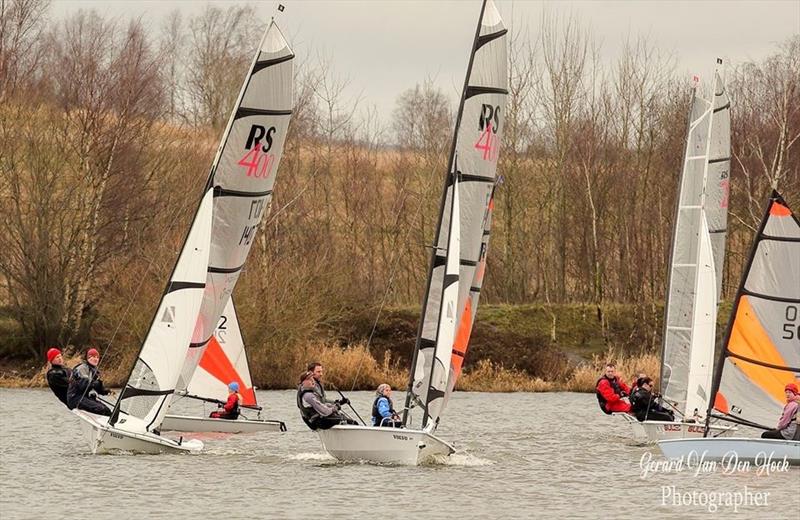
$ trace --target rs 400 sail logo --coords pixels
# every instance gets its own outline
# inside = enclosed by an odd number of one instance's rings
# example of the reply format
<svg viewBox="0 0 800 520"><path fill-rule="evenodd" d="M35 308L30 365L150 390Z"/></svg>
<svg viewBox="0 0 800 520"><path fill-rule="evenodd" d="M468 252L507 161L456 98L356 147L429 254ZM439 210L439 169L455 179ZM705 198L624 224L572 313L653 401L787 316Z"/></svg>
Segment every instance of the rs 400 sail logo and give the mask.
<svg viewBox="0 0 800 520"><path fill-rule="evenodd" d="M263 126L253 124L251 128L245 146L246 154L236 163L246 169L246 177L265 178L269 176L274 168L275 160L275 154L270 152L273 142L273 137L276 130L274 126L267 128Z"/></svg>
<svg viewBox="0 0 800 520"><path fill-rule="evenodd" d="M498 149L499 141L496 135L500 124L500 107L488 104L483 104L479 118L479 129L481 132L480 137L474 145L474 148L482 152L482 159L485 161L496 161L498 156Z"/></svg>

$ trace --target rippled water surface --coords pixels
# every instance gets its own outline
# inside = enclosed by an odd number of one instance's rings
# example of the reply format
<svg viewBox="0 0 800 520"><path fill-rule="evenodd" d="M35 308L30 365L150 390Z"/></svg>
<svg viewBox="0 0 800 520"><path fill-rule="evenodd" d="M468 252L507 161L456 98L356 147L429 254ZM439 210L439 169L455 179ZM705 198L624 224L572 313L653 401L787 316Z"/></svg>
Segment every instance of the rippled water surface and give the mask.
<svg viewBox="0 0 800 520"><path fill-rule="evenodd" d="M527 394L455 393L439 429L440 436L456 445L458 451L446 465L415 467L339 463L326 456L317 437L300 422L292 391L258 392L267 417L285 420L289 432L239 435L194 434L205 442L206 450L200 455L90 455L76 419L46 390L2 390L0 396L3 414L0 424L0 517L4 520L15 518L88 518L94 519L159 518L544 518L696 518L710 516L707 505L662 504L665 487L675 486L676 492L767 492L766 505L737 508L741 518L800 518L800 468L759 475L755 468L735 474L686 470L679 473L656 473L641 479L640 460L645 453L661 460L658 448L632 446L623 420L601 415L593 395L565 393ZM366 391L349 395L363 417L369 414L373 396ZM722 505L713 516L732 516L735 508ZM181 402L178 409L192 408Z"/></svg>

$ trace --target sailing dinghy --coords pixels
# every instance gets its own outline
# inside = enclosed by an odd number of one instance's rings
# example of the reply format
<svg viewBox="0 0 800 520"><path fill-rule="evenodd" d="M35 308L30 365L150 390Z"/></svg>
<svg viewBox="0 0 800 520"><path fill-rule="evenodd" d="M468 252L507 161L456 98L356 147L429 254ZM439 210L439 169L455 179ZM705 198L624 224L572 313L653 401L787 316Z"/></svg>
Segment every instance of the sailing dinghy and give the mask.
<svg viewBox="0 0 800 520"><path fill-rule="evenodd" d="M260 419L262 408L258 405L255 389L253 385L244 343L234 305L231 297L210 341L190 382L184 397L216 404L224 404L216 397L227 394L227 384L235 380L239 385L241 398L240 409L257 411L258 418L245 418L243 413L236 419L221 419L204 416L173 415L167 414L162 424L161 431L247 433L262 431L286 431L285 424L281 421Z"/></svg>
<svg viewBox="0 0 800 520"><path fill-rule="evenodd" d="M82 419L81 424L93 454L118 451L152 453L202 450L203 444L200 440L176 441L160 436L159 429L173 394L194 327L202 298L209 253L213 189L206 189L197 213L136 361L110 417L96 415L79 409L71 410Z"/></svg>
<svg viewBox="0 0 800 520"><path fill-rule="evenodd" d="M293 105L293 52L274 20L268 26L246 77L224 133L209 175L208 183L214 190L211 247L203 300L176 389L177 393L185 398L216 402L227 397L227 385L234 381L239 383L244 405L259 412L259 419L248 419L241 415L237 420L215 419L204 416L167 415L163 429L197 432L226 432L285 431L284 423L276 420L261 420L243 344L231 298L236 283L245 265L252 244L264 217L269 212L278 166L281 159ZM228 331L220 331L219 326L228 327Z"/></svg>
<svg viewBox="0 0 800 520"><path fill-rule="evenodd" d="M507 89L506 29L493 0L484 0L473 44L458 113L441 202L435 239L412 363L402 428L341 425L318 432L325 450L338 460L361 460L382 463L418 464L443 458L454 452L454 447L435 435L442 414L460 373L475 315L484 272L498 157L503 127Z"/></svg>
<svg viewBox="0 0 800 520"><path fill-rule="evenodd" d="M663 397L684 419L673 421L639 421L631 414L621 414L631 426L635 442L652 442L668 438L702 437L707 428L700 415L707 409L710 392L716 332L717 309L720 296L725 248L730 166L730 101L719 75L715 71L712 102L696 96L696 85L693 91L671 246L662 351L661 382ZM730 434L736 427L708 424L714 435Z"/></svg>
<svg viewBox="0 0 800 520"><path fill-rule="evenodd" d="M162 424L174 394L185 392L206 347L210 342L244 264L264 214L268 212L276 173L291 114L293 81L292 67L293 53L273 19L266 29L223 135L206 183L202 200L165 292L139 354L110 418L73 410L81 419L93 453L120 451L155 453L166 451L199 451L203 446L200 440L174 441L160 436Z"/></svg>
<svg viewBox="0 0 800 520"><path fill-rule="evenodd" d="M734 304L716 369L706 421L714 418L731 423L769 430L777 421L785 402L784 386L788 383L797 382L800 377L800 221L777 191L773 191L770 197L747 262ZM716 438L710 430L704 439L661 440L658 445L667 458L679 458L702 454L706 460L719 460L735 453L740 460L778 461L786 457L790 464L800 464L800 440L786 440L738 437Z"/></svg>

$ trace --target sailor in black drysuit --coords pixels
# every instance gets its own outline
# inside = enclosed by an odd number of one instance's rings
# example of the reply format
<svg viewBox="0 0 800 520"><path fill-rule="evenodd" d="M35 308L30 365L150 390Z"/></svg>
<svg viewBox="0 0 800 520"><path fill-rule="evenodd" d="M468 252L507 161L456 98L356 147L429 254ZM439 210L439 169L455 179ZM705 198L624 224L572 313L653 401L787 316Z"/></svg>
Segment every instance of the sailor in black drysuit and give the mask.
<svg viewBox="0 0 800 520"><path fill-rule="evenodd" d="M72 372L67 395L67 404L70 409L76 408L100 415L110 416L112 411L89 392L93 391L100 395L107 395L111 392L105 388L96 367L99 361L99 352L93 348L87 351L87 360L76 366Z"/></svg>
<svg viewBox="0 0 800 520"><path fill-rule="evenodd" d="M50 348L47 352L47 359L51 366L46 375L48 385L57 398L66 406L68 406L67 396L70 376L70 370L63 365L63 360L61 351L56 348Z"/></svg>
<svg viewBox="0 0 800 520"><path fill-rule="evenodd" d="M652 379L648 377L637 379L636 389L631 395L630 399L631 403L631 412L636 416L637 420L642 421L648 420L653 421L674 421L674 414L669 410L665 408L655 401L655 397L652 393Z"/></svg>
<svg viewBox="0 0 800 520"><path fill-rule="evenodd" d="M304 422L311 430L324 429L328 429L336 425L343 424L359 424L339 412L344 401L336 401L332 403L326 403L322 401L318 388L312 372L305 372L301 377L301 382L298 388L296 401Z"/></svg>

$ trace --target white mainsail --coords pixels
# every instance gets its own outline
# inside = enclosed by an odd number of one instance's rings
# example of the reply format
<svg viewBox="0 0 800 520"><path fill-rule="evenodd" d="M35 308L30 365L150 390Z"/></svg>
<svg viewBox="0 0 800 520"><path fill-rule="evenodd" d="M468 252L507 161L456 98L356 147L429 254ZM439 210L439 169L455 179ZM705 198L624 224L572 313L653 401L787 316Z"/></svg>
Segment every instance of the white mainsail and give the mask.
<svg viewBox="0 0 800 520"><path fill-rule="evenodd" d="M696 271L695 296L690 353L686 403L685 409L687 415L698 416L704 412L708 405L713 367L717 309L716 282L713 253L705 213L701 211L701 227L699 235L698 260Z"/></svg>
<svg viewBox="0 0 800 520"><path fill-rule="evenodd" d="M714 99L709 102L693 94L671 249L662 356L661 385L664 397L686 415L692 415L695 409L701 412L707 407L707 393L711 383L711 367L706 363L714 354L716 309L720 296L726 232L730 160L730 103L720 77L715 73L713 89ZM707 282L710 275L715 281L709 286ZM713 319L712 325L700 325ZM699 401L704 393L706 401Z"/></svg>
<svg viewBox="0 0 800 520"><path fill-rule="evenodd" d="M475 313L481 284L475 284L475 279L482 279L488 233L485 234L488 210L495 183L497 161L503 132L508 79L506 29L493 1L485 0L482 6L459 108L439 217L418 335L413 356L406 406L415 403L420 414L421 426L436 425L462 365L459 358L457 369L453 365L453 353L461 358L465 355ZM438 352L441 314L446 286L447 259L453 191L457 184L459 192L459 235L460 250L458 296L456 304L455 336L447 348L447 377L433 376L434 366L443 361ZM414 413L405 412L403 421L408 425ZM457 183L450 180L457 175Z"/></svg>
<svg viewBox="0 0 800 520"><path fill-rule="evenodd" d="M147 431L157 431L170 404L196 322L206 281L206 271L208 263L212 212L213 190L207 189L193 223L136 361L112 413L109 424L126 430L126 420L119 420L120 412L141 419Z"/></svg>
<svg viewBox="0 0 800 520"><path fill-rule="evenodd" d="M733 307L716 372L711 401L711 413L728 421L765 427L773 427L782 410L785 400L784 388L787 383L800 383L800 221L777 191L772 191L761 224L756 234Z"/></svg>
<svg viewBox="0 0 800 520"><path fill-rule="evenodd" d="M236 381L239 385L239 393L242 398L240 404L246 406L255 407L258 403L253 385L243 339L233 301L232 296L228 302L215 330L213 338L209 342L187 389L189 395L203 398L220 400L227 395L227 387L229 383Z"/></svg>
<svg viewBox="0 0 800 520"><path fill-rule="evenodd" d="M207 279L202 305L178 386L178 391L185 391L210 341L233 291L265 214L269 211L278 166L282 155L293 104L293 52L273 20L267 28L249 70L230 118L209 175L208 184L214 190L213 221Z"/></svg>

